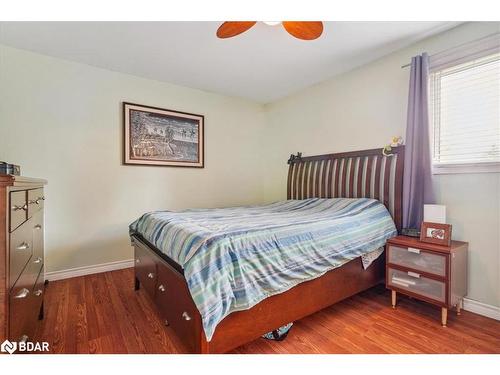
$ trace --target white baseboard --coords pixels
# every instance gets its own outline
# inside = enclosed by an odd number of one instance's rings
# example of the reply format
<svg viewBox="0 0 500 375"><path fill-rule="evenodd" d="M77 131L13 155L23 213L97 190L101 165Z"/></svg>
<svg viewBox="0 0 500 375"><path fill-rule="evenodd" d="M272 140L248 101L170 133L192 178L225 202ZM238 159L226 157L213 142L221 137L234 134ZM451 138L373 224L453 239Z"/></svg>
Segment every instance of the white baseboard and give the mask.
<svg viewBox="0 0 500 375"><path fill-rule="evenodd" d="M463 309L477 314L491 318L496 320L500 320L500 307L490 305L470 299L464 298Z"/></svg>
<svg viewBox="0 0 500 375"><path fill-rule="evenodd" d="M59 280L81 276L111 271L123 269L130 268L134 266L134 259L129 259L129 260L110 262L96 265L80 267L64 270L48 272L45 273L45 279L51 281Z"/></svg>

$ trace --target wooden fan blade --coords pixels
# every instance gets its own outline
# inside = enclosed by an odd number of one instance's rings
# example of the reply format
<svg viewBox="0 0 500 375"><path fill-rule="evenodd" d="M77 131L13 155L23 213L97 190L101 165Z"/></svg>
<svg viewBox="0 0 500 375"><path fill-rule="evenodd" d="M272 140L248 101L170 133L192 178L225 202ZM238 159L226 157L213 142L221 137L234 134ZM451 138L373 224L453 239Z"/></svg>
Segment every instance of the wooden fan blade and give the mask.
<svg viewBox="0 0 500 375"><path fill-rule="evenodd" d="M322 34L323 30L323 23L318 21L284 21L282 23L287 32L293 36L299 39L306 40L313 40L318 38Z"/></svg>
<svg viewBox="0 0 500 375"><path fill-rule="evenodd" d="M256 24L256 21L239 21L237 22L224 22L218 29L216 35L220 38L228 38L233 37L242 33L246 31Z"/></svg>

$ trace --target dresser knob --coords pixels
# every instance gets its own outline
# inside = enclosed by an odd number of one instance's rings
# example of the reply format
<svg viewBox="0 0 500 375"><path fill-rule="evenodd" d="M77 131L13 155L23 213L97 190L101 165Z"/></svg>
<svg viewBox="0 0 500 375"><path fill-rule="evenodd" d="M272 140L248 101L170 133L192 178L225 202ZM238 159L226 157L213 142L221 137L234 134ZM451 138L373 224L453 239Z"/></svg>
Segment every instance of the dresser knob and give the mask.
<svg viewBox="0 0 500 375"><path fill-rule="evenodd" d="M33 263L38 264L42 262L42 258L41 257L37 257L33 262Z"/></svg>
<svg viewBox="0 0 500 375"><path fill-rule="evenodd" d="M153 279L154 277L154 273L149 273L148 276L148 278Z"/></svg>
<svg viewBox="0 0 500 375"><path fill-rule="evenodd" d="M34 292L35 296L37 296L37 297L42 295L43 293L43 291L42 290L38 290Z"/></svg>
<svg viewBox="0 0 500 375"><path fill-rule="evenodd" d="M34 229L40 230L42 227L40 224L36 224L34 227Z"/></svg>
<svg viewBox="0 0 500 375"><path fill-rule="evenodd" d="M166 289L165 289L164 285L159 285L158 290L162 292L165 292Z"/></svg>
<svg viewBox="0 0 500 375"><path fill-rule="evenodd" d="M22 288L18 294L13 297L17 299L22 299L27 297L29 294L29 290L25 288Z"/></svg>
<svg viewBox="0 0 500 375"><path fill-rule="evenodd" d="M190 321L192 319L188 313L184 311L182 314L182 318L186 321Z"/></svg>
<svg viewBox="0 0 500 375"><path fill-rule="evenodd" d="M27 243L26 242L22 242L19 246L16 247L17 250L26 250L30 248L30 245Z"/></svg>
<svg viewBox="0 0 500 375"><path fill-rule="evenodd" d="M25 210L26 212L27 208L27 204L22 205L24 206L18 206L14 205L13 210L16 211L21 210Z"/></svg>

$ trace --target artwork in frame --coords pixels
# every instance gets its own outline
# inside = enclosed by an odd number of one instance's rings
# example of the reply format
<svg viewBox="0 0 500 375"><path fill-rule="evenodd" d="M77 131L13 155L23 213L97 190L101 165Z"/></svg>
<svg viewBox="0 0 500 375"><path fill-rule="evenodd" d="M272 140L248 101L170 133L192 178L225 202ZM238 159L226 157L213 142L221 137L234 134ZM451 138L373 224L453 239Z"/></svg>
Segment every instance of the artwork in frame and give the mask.
<svg viewBox="0 0 500 375"><path fill-rule="evenodd" d="M137 104L123 102L124 130L124 164L141 165L191 167L204 168L204 116Z"/></svg>
<svg viewBox="0 0 500 375"><path fill-rule="evenodd" d="M420 241L424 242L437 244L446 246L450 246L451 242L451 233L452 227L450 224L446 224L427 222L423 222L421 225Z"/></svg>

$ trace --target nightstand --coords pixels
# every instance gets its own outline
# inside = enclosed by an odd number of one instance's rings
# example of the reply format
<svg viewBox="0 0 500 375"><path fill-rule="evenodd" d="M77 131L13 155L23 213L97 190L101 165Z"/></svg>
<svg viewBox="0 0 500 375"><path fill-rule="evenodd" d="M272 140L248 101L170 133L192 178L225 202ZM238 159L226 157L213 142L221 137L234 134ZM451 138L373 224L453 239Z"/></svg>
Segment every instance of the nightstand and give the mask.
<svg viewBox="0 0 500 375"><path fill-rule="evenodd" d="M403 236L398 236L388 240L386 248L386 287L391 290L393 309L396 305L397 293L401 293L430 303L441 307L441 316L442 326L446 328L448 309L455 307L458 315L463 305L463 299L467 293L467 258L468 242L452 241L450 246L444 246L422 242L415 238Z"/></svg>

